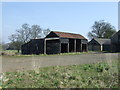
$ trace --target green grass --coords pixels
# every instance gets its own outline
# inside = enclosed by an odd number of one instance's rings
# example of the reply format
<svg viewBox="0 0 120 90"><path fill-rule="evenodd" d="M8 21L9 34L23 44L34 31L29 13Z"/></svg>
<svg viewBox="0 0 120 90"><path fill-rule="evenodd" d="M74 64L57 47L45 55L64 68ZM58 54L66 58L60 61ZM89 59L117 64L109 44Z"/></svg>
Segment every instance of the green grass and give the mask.
<svg viewBox="0 0 120 90"><path fill-rule="evenodd" d="M6 56L9 55L10 56L14 56L12 57L16 56L18 57L22 57L26 56L24 57L31 56L51 56L64 55L76 55L85 54L92 53L92 51L84 52L73 52L67 53L53 54L48 54L50 55L46 54L42 54L36 55L37 54L24 55L20 54L21 52L21 50L19 54L18 54L17 50L3 50L2 52L6 54Z"/></svg>
<svg viewBox="0 0 120 90"><path fill-rule="evenodd" d="M35 54L23 55L22 56L21 51L20 51L19 55L17 50L4 50L2 51L5 55L6 53L6 56L19 57L23 57L36 56L52 56L65 55L75 55L86 54L90 54L94 52L95 51L82 52L71 52L67 53L53 54L48 54L50 55L46 54L41 54L37 55ZM100 52L103 53L105 52Z"/></svg>
<svg viewBox="0 0 120 90"><path fill-rule="evenodd" d="M118 88L118 74L117 59L116 61L108 62L101 62L94 64L75 65L67 66L56 66L46 67L34 70L25 71L11 72L7 72L3 74L3 82L2 87L5 88Z"/></svg>

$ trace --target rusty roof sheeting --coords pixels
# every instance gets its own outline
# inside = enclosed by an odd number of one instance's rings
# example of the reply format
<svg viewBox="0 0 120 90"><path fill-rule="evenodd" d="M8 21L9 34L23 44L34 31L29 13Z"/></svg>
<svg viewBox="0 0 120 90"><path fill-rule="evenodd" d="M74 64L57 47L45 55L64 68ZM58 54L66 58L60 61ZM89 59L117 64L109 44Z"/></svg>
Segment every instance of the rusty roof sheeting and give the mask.
<svg viewBox="0 0 120 90"><path fill-rule="evenodd" d="M86 39L86 38L79 34L69 33L64 32L52 31L60 37L67 38L73 38L78 39L76 38L81 39Z"/></svg>

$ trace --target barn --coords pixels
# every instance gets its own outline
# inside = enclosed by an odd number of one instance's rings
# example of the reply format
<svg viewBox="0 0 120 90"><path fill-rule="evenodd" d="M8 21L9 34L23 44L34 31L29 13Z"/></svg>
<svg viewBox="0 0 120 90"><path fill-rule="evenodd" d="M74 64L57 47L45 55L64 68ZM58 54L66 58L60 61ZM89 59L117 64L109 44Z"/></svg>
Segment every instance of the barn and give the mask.
<svg viewBox="0 0 120 90"><path fill-rule="evenodd" d="M88 50L91 51L111 51L111 40L109 39L95 38L93 38L88 44Z"/></svg>
<svg viewBox="0 0 120 90"><path fill-rule="evenodd" d="M117 33L113 34L113 36L111 38L111 51L114 52L120 52L120 29Z"/></svg>
<svg viewBox="0 0 120 90"><path fill-rule="evenodd" d="M24 54L43 54L44 52L44 38L42 39L32 39L28 42L22 45L21 48L21 53Z"/></svg>
<svg viewBox="0 0 120 90"><path fill-rule="evenodd" d="M21 48L22 54L57 54L62 53L77 52L86 52L87 50L87 44L88 42L86 38L79 34L68 33L64 32L51 31L45 38L41 39L33 39L31 40L27 43L23 44Z"/></svg>

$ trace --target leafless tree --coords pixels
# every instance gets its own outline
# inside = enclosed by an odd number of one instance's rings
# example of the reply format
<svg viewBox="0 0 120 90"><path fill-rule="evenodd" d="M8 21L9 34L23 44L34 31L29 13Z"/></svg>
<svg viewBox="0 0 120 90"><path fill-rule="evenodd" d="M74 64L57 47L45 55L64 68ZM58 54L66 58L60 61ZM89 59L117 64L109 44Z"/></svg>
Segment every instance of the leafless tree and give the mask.
<svg viewBox="0 0 120 90"><path fill-rule="evenodd" d="M48 28L49 29L44 29L43 34L44 32L44 36L46 36L50 33L50 29Z"/></svg>
<svg viewBox="0 0 120 90"><path fill-rule="evenodd" d="M31 39L41 38L42 29L41 29L39 25L32 25L31 28L30 35Z"/></svg>
<svg viewBox="0 0 120 90"><path fill-rule="evenodd" d="M46 36L50 31L49 29L44 29L46 30L41 29L39 25L32 25L30 28L30 25L26 23L22 25L20 29L17 29L15 34L13 34L10 36L9 37L9 41L10 39L11 43L14 47L14 48L18 50L18 53L21 48L21 45L30 41L30 39L42 38L40 37L42 37L42 33L43 34ZM43 33L41 32L43 31Z"/></svg>

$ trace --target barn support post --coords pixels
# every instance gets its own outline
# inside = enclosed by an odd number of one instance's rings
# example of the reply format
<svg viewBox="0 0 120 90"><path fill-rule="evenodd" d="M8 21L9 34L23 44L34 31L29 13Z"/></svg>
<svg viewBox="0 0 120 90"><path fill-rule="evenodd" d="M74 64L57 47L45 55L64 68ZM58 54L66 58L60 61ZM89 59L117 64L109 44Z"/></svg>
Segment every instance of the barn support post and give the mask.
<svg viewBox="0 0 120 90"><path fill-rule="evenodd" d="M103 51L103 45L101 45L101 51Z"/></svg>
<svg viewBox="0 0 120 90"><path fill-rule="evenodd" d="M76 52L76 39L74 39L74 52Z"/></svg>
<svg viewBox="0 0 120 90"><path fill-rule="evenodd" d="M88 44L86 44L86 52L88 52Z"/></svg>
<svg viewBox="0 0 120 90"><path fill-rule="evenodd" d="M80 47L81 49L81 53L82 51L82 42Z"/></svg>
<svg viewBox="0 0 120 90"><path fill-rule="evenodd" d="M44 54L46 54L46 38L44 41Z"/></svg>
<svg viewBox="0 0 120 90"><path fill-rule="evenodd" d="M69 42L68 45L67 51L69 54Z"/></svg>
<svg viewBox="0 0 120 90"><path fill-rule="evenodd" d="M61 52L61 41L60 43L60 54Z"/></svg>

